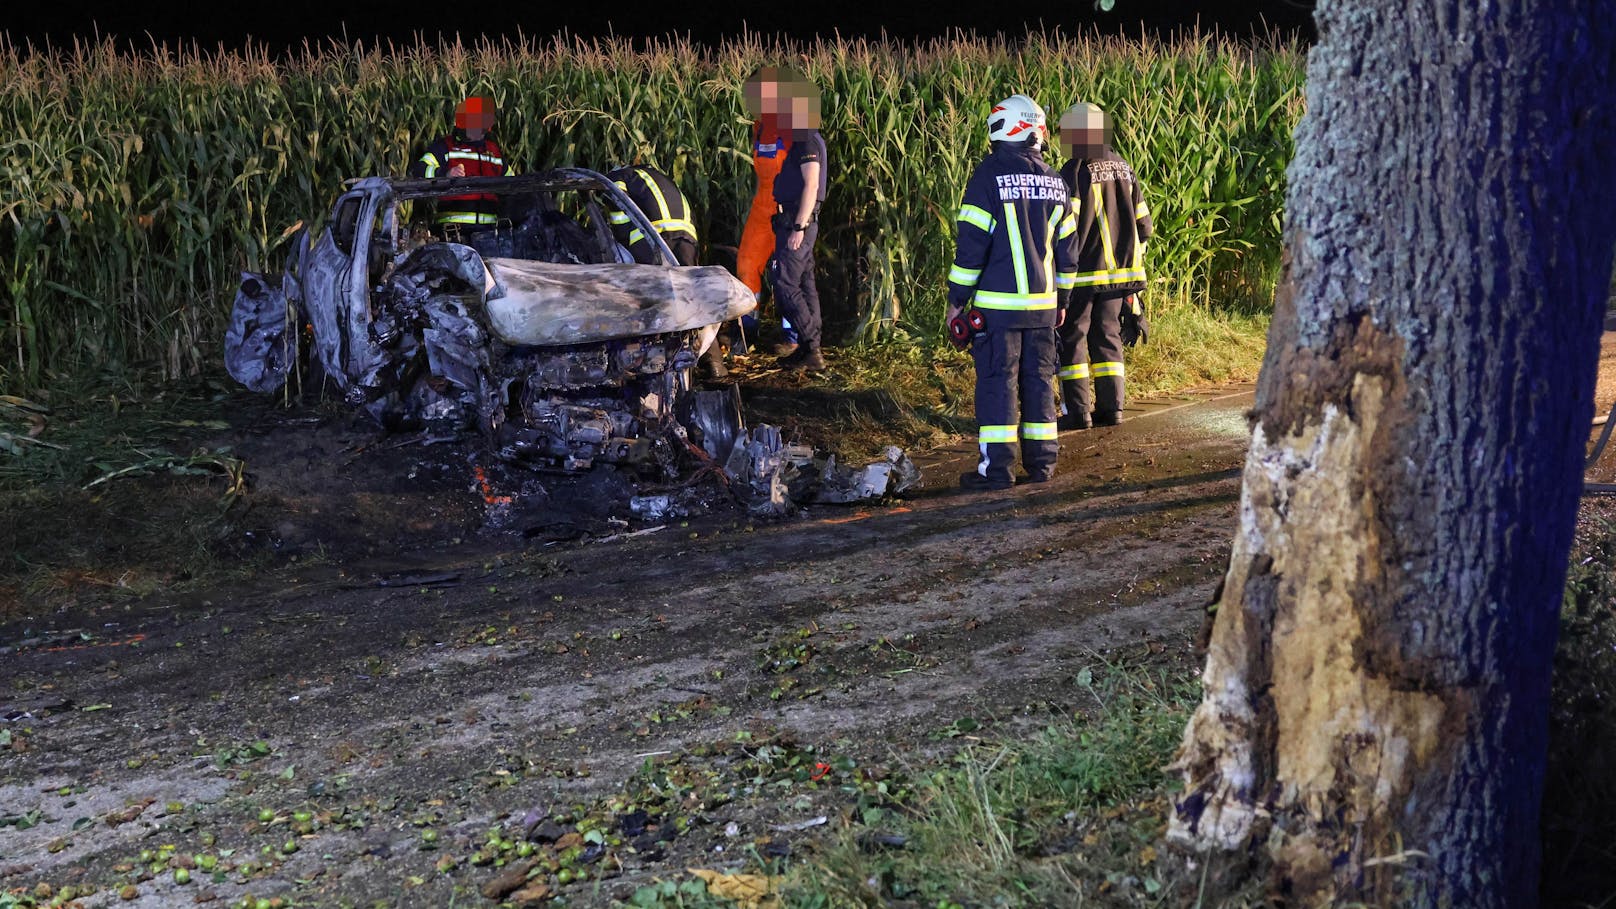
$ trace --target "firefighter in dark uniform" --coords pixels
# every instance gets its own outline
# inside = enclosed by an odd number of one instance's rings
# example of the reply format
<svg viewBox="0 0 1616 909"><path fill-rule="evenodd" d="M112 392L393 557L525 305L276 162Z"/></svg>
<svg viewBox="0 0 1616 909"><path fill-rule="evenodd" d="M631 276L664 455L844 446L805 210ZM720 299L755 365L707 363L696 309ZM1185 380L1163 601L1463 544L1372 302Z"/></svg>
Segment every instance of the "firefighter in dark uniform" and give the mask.
<svg viewBox="0 0 1616 909"><path fill-rule="evenodd" d="M968 338L976 370L975 401L981 459L976 471L962 475L961 486L968 489L1006 489L1015 483L1011 470L1018 450L1029 482L1044 482L1053 476L1058 450L1053 374L1056 364L1056 331L1063 302L1075 280L1076 260L1075 228L1068 191L1058 175L1042 158L1042 145L1047 134L1044 111L1028 97L1017 94L997 104L987 117L992 153L978 165L967 184L958 217L958 247L949 279L949 319L952 327L975 321L981 328Z"/></svg>
<svg viewBox="0 0 1616 909"><path fill-rule="evenodd" d="M688 200L669 176L648 165L633 165L615 169L606 175L645 213L677 259L678 264L688 266L697 264L697 237L695 227L691 220ZM658 264L661 260L658 252L624 211L615 210L607 213L615 236L639 264Z"/></svg>
<svg viewBox="0 0 1616 909"><path fill-rule="evenodd" d="M697 235L688 200L670 176L647 164L615 168L606 175L651 220L651 225L662 238L681 266L697 266ZM662 262L659 252L624 210L616 209L607 213L615 237L638 264L658 264ZM708 378L721 378L728 374L715 340L708 345L702 356L700 368Z"/></svg>
<svg viewBox="0 0 1616 909"><path fill-rule="evenodd" d="M782 317L798 333L797 347L777 361L785 369L818 372L827 368L822 353L822 320L815 276L814 247L817 241L820 209L827 195L828 171L826 142L818 130L821 118L819 93L805 77L786 67L779 68L778 120L781 128L791 132L791 144L772 187L777 210L773 222L776 240L770 267L771 282Z"/></svg>
<svg viewBox="0 0 1616 909"><path fill-rule="evenodd" d="M497 141L490 134L496 117L493 98L479 96L465 99L456 107L454 132L432 143L421 157L411 164L408 175L417 179L514 175L515 171L506 161ZM442 197L436 200L434 223L458 234L494 228L498 224L499 212L497 198L490 194L462 194Z"/></svg>
<svg viewBox="0 0 1616 909"><path fill-rule="evenodd" d="M1118 424L1126 402L1123 348L1147 337L1148 328L1137 295L1147 285L1143 257L1152 229L1150 214L1132 167L1111 148L1111 117L1095 104L1080 102L1063 114L1060 123L1060 139L1069 159L1060 172L1071 194L1076 218L1079 254L1076 284L1060 332L1060 379L1064 412L1058 423L1063 431Z"/></svg>

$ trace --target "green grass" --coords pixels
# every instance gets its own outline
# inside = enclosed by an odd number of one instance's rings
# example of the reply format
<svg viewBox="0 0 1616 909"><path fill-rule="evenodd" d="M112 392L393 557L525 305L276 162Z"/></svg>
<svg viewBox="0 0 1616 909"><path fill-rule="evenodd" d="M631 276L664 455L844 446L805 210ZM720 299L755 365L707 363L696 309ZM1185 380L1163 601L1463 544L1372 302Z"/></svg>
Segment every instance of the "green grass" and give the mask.
<svg viewBox="0 0 1616 909"><path fill-rule="evenodd" d="M31 603L36 608L58 592L91 590L137 594L252 567L223 560L221 547L231 528L230 512L239 495L242 463L228 452L198 447L197 439L228 428L221 418L228 392L220 382L144 386L109 377L100 385L67 386L34 402L47 408L38 438L50 445L24 444L20 454L0 454L0 620ZM27 431L0 413L0 430Z"/></svg>
<svg viewBox="0 0 1616 909"><path fill-rule="evenodd" d="M918 451L944 446L976 431L973 405L975 372L969 356L946 345L898 334L857 348L830 352L828 371L814 379L750 376L745 369L737 369L748 423L770 422L805 442L853 460L876 458L887 444ZM1192 387L1255 380L1263 356L1269 316L1266 312L1183 306L1150 311L1150 341L1126 350L1128 394L1132 397L1169 393Z"/></svg>
<svg viewBox="0 0 1616 909"><path fill-rule="evenodd" d="M1074 684L1092 696L1093 707L1020 739L969 743L944 766L911 765L912 789L902 802L842 835L810 863L793 868L782 889L792 909L890 905L936 906L1052 906L1110 897L1166 905L1168 882L1154 867L1169 790L1162 768L1171 758L1199 689L1187 669L1097 661L1074 672ZM902 847L872 846L871 834L876 831L903 836Z"/></svg>
<svg viewBox="0 0 1616 909"><path fill-rule="evenodd" d="M1149 310L1150 338L1147 343L1129 348L1125 354L1128 394L1132 396L1165 393L1191 387L1218 383L1255 380L1265 351L1269 312L1249 309L1214 309L1197 306L1183 306Z"/></svg>
<svg viewBox="0 0 1616 909"><path fill-rule="evenodd" d="M781 427L789 437L855 461L878 457L888 444L916 452L949 444L961 434L975 432L973 409L974 370L968 356L945 345L935 346L900 337L875 342L858 349L830 352L827 371L816 377L786 376L774 372L751 376L748 369L766 369L768 357L760 357L760 366L738 368L744 412L749 424L767 423Z"/></svg>

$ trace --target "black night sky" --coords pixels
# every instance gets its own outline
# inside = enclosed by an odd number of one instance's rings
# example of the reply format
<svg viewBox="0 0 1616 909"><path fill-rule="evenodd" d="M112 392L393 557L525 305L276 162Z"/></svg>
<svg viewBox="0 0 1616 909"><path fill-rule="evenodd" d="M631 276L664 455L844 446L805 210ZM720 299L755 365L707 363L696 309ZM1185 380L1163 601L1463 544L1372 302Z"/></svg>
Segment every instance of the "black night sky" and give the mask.
<svg viewBox="0 0 1616 909"><path fill-rule="evenodd" d="M680 34L708 43L749 30L798 38L821 36L920 38L943 35L955 29L1014 36L1039 27L1132 34L1198 27L1242 35L1271 29L1312 37L1312 0L1231 0L1175 3L1168 0L1117 0L1111 12L1096 11L1093 0L1036 3L1012 0L958 4L885 4L839 0L784 0L780 2L640 3L575 0L545 3L475 2L450 3L312 2L304 0L220 4L104 2L13 3L0 10L0 26L14 43L69 45L73 38L102 34L144 47L154 40L236 48L249 39L277 50L331 37L412 42L416 36L513 37L519 34L544 37L563 30L585 37L613 34L641 38Z"/></svg>

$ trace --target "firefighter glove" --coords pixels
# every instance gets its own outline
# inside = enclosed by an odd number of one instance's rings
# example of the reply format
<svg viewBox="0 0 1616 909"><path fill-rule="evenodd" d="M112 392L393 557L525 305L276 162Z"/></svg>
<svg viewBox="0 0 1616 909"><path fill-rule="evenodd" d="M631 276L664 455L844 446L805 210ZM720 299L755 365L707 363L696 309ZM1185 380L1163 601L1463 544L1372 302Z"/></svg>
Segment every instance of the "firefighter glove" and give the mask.
<svg viewBox="0 0 1616 909"><path fill-rule="evenodd" d="M967 350L970 346L972 337L983 329L985 325L982 314L973 307L962 311L957 315L950 319L948 327L950 342L959 350Z"/></svg>
<svg viewBox="0 0 1616 909"><path fill-rule="evenodd" d="M1120 335L1124 346L1130 347L1140 343L1147 343L1149 327L1137 295L1130 295L1124 302L1121 311Z"/></svg>

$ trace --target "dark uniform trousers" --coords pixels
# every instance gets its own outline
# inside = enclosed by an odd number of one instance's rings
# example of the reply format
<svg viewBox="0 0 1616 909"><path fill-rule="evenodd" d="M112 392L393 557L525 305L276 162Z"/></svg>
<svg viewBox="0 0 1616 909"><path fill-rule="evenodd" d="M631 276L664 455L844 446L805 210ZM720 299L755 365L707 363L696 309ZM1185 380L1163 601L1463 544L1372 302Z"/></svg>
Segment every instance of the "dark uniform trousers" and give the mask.
<svg viewBox="0 0 1616 909"><path fill-rule="evenodd" d="M780 313L796 332L804 346L811 350L819 350L821 338L821 313L815 278L814 250L819 224L817 214L802 234L802 243L797 250L788 249L787 242L792 235L790 215L778 214L774 217L775 250L769 266L773 291ZM795 213L795 204L788 209Z"/></svg>
<svg viewBox="0 0 1616 909"><path fill-rule="evenodd" d="M1064 322L1059 329L1060 342L1058 375L1066 412L1087 417L1091 411L1099 413L1119 413L1125 406L1123 351L1121 332L1121 309L1129 294L1107 295L1102 291L1085 295L1081 289L1072 295Z"/></svg>
<svg viewBox="0 0 1616 909"><path fill-rule="evenodd" d="M1058 453L1054 391L1050 377L1056 366L1056 329L1049 327L1019 328L989 328L974 335L971 348L976 372L975 405L985 475L991 480L1011 481L1018 441L1022 465L1029 475L1048 475L1054 471Z"/></svg>
<svg viewBox="0 0 1616 909"><path fill-rule="evenodd" d="M688 234L681 233L672 236L664 235L663 239L674 255L679 266L693 266L697 264L697 249L695 243Z"/></svg>

